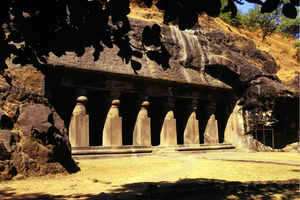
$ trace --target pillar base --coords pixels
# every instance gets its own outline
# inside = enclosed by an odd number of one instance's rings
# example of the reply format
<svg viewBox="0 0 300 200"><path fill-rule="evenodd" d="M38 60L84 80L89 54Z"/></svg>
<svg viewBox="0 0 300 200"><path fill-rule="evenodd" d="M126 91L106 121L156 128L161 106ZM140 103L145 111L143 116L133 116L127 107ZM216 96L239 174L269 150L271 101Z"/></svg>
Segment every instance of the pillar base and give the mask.
<svg viewBox="0 0 300 200"><path fill-rule="evenodd" d="M138 118L136 122L136 124L133 133L133 145L136 146L151 146L151 133L150 118Z"/></svg>
<svg viewBox="0 0 300 200"><path fill-rule="evenodd" d="M177 145L177 136L176 123L176 119L165 119L163 124L161 132L161 136L160 145L162 146Z"/></svg>
<svg viewBox="0 0 300 200"><path fill-rule="evenodd" d="M219 143L218 128L218 124L216 119L215 121L215 117L213 114L208 121L207 124L204 135L204 144L215 144Z"/></svg>
<svg viewBox="0 0 300 200"><path fill-rule="evenodd" d="M193 119L189 119L186 126L184 133L184 144L200 144L199 135L199 125L198 120Z"/></svg>
<svg viewBox="0 0 300 200"><path fill-rule="evenodd" d="M122 118L120 117L107 117L105 124L105 126L103 132L103 146L122 146Z"/></svg>
<svg viewBox="0 0 300 200"><path fill-rule="evenodd" d="M89 116L87 115L73 115L71 118L69 136L70 142L72 147L88 147L89 145Z"/></svg>

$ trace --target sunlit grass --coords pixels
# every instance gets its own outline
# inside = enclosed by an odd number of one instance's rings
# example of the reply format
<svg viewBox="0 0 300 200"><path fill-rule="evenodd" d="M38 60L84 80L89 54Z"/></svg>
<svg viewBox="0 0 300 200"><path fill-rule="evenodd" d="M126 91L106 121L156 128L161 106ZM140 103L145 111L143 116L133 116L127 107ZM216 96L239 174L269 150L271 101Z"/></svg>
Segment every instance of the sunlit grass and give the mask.
<svg viewBox="0 0 300 200"><path fill-rule="evenodd" d="M262 159L280 160L285 160L296 161L300 162L300 155L299 153L295 153L279 152L256 152L258 153L248 154L246 155L248 156L243 156L243 158L247 158Z"/></svg>
<svg viewBox="0 0 300 200"><path fill-rule="evenodd" d="M212 160L200 158L196 155L182 158L178 157L151 157L129 158L86 160L79 161L79 166L82 170L73 174L65 174L49 175L41 177L27 178L24 180L0 182L0 190L7 188L16 194L35 193L60 194L69 195L77 193L84 194L98 194L102 192L108 192L113 191L117 188L125 184L138 183L142 183L154 177L158 178L159 181L168 181L165 176L170 174L174 177L178 176L176 180L185 179L214 179L228 181L239 181L237 182L252 181L285 180L290 179L299 179L300 166L265 163L216 160ZM280 153L254 153L246 154L242 153L244 157L260 159L264 158L273 159L277 158L283 160L298 160L298 154L285 153L283 158ZM179 170L191 165L196 166L186 171ZM240 154L232 154L228 153L227 156L238 158ZM185 174L178 174L179 171Z"/></svg>
<svg viewBox="0 0 300 200"><path fill-rule="evenodd" d="M299 179L299 172L300 168L299 166L285 165L266 163L244 162L232 161L210 160L203 160L199 165L187 174L187 178L199 178L218 179L230 181L237 181L241 182L248 181L259 181L276 180Z"/></svg>

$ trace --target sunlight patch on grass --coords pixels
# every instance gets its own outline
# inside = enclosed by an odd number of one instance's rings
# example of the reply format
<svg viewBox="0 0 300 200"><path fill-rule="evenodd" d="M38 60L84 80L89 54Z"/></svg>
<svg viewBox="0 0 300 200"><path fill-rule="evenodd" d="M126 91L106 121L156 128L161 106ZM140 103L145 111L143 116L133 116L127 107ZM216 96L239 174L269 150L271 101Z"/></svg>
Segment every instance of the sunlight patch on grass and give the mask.
<svg viewBox="0 0 300 200"><path fill-rule="evenodd" d="M258 152L254 154L249 154L246 156L244 156L244 158L248 158L263 159L281 160L299 161L300 163L300 155L299 153L295 153L279 152Z"/></svg>
<svg viewBox="0 0 300 200"><path fill-rule="evenodd" d="M298 166L284 165L265 163L244 162L232 161L208 160L203 160L200 164L187 174L187 178L199 178L218 179L230 181L238 181L242 182L247 181L257 181L280 180L295 179L299 179L299 173L300 167Z"/></svg>
<svg viewBox="0 0 300 200"><path fill-rule="evenodd" d="M24 180L1 182L0 189L5 188L9 188L18 194L33 193L42 193L46 192L52 194L95 193L97 194L122 184L136 182L140 182L147 178L160 175L169 171L174 171L183 165L177 161L171 160L163 160L155 158L141 158L137 159L133 158L121 158L119 159L83 160L78 163L82 171L72 174L63 174L49 175L41 177L35 177L27 178ZM111 184L105 184L105 182L111 182ZM93 181L97 178L97 182Z"/></svg>

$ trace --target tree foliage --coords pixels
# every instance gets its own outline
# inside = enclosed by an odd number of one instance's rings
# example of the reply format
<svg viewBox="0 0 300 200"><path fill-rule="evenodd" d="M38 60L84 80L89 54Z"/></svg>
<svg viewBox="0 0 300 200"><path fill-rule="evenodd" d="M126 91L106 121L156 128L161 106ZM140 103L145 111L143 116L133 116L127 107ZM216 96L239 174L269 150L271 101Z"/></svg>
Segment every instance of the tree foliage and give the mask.
<svg viewBox="0 0 300 200"><path fill-rule="evenodd" d="M246 28L252 31L260 29L263 33L263 42L267 35L271 35L275 31L278 33L283 33L283 36L287 37L291 36L299 38L299 32L300 16L294 19L288 18L284 16L282 11L284 7L288 2L288 0L284 0L279 3L279 8L269 13L263 13L263 7L260 5L255 5L253 9L250 9L247 13L243 14L240 10L235 18L231 19L228 13L223 14L223 13L219 16L222 20L233 26ZM222 0L222 5L226 4L226 0ZM297 11L299 14L299 9Z"/></svg>
<svg viewBox="0 0 300 200"><path fill-rule="evenodd" d="M254 8L249 10L249 12L242 17L242 24L250 30L254 30L258 29L262 30L263 34L262 42L263 41L264 41L266 37L267 36L273 33L276 29L282 18L281 7L280 8L275 10L270 13L264 13L262 12L263 8L262 6L255 5L255 7Z"/></svg>
<svg viewBox="0 0 300 200"><path fill-rule="evenodd" d="M239 10L237 10L237 13L235 17L233 18L231 17L231 13L229 12L224 13L226 12L224 12L220 13L219 18L221 19L232 26L237 27L241 27L242 25L242 17L243 15L241 11ZM226 7L228 3L227 0L221 0L222 6L221 5L221 10L222 10Z"/></svg>
<svg viewBox="0 0 300 200"><path fill-rule="evenodd" d="M7 68L5 60L14 54L13 62L20 65L32 64L38 67L41 63L45 62L50 52L59 57L63 55L68 51L73 51L78 56L82 56L85 52L85 47L92 47L95 49L94 56L94 61L98 59L105 46L109 48L116 46L120 49L118 54L126 63L130 62L135 63L133 57L136 53L130 44L130 40L127 34L130 29L130 25L127 16L130 12L129 4L131 0L26 0L0 0L0 21L2 28L0 31L0 48L2 53L0 55L0 70ZM238 13L235 3L243 3L243 0L227 0L227 5L221 9L221 0L198 1L192 0L138 0L148 7L154 5L164 12L164 23L167 24L175 20L179 20L179 28L183 30L193 27L198 19L198 15L204 12L211 16L216 17L222 12L231 14L231 18L235 17ZM281 0L266 0L264 3L259 0L246 0L249 2L262 5L265 12L273 11L278 5L271 2ZM282 10L283 14L289 17L294 17L294 10L297 5L297 0L290 0L289 6Z"/></svg>
<svg viewBox="0 0 300 200"><path fill-rule="evenodd" d="M282 18L282 20L277 27L276 30L277 33L283 33L283 36L290 37L288 36L292 36L296 38L299 38L300 36L299 32L300 28L300 17L299 15L296 19L284 18Z"/></svg>

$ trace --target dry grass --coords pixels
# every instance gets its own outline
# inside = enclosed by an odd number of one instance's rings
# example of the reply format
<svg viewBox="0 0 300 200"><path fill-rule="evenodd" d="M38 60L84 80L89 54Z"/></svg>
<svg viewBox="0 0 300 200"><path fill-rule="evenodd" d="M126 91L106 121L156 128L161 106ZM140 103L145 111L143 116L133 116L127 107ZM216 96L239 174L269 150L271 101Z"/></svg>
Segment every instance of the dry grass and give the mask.
<svg viewBox="0 0 300 200"><path fill-rule="evenodd" d="M251 154L247 154L247 156L243 156L243 158L263 159L276 160L283 160L294 161L298 161L300 164L300 157L299 153L295 153L277 152L256 152L258 153Z"/></svg>
<svg viewBox="0 0 300 200"><path fill-rule="evenodd" d="M241 162L231 161L205 160L201 162L201 165L199 165L187 174L187 178L192 178L192 179L201 177L208 179L220 179L228 181L237 181L241 182L250 181L265 181L276 180L299 179L299 166L282 165L266 163Z"/></svg>
<svg viewBox="0 0 300 200"><path fill-rule="evenodd" d="M34 193L45 193L43 192L60 194L85 193L90 193L97 194L99 193L126 183L140 182L146 179L169 171L173 171L181 167L181 163L171 160L163 160L152 158L123 158L119 159L111 159L89 160L84 160L79 162L80 171L74 174L65 174L49 175L44 177L28 178L24 180L1 182L0 190L6 187L12 188L17 194ZM93 182L96 178L98 182ZM111 185L106 183L111 182Z"/></svg>
<svg viewBox="0 0 300 200"><path fill-rule="evenodd" d="M122 188L122 191L145 191L146 183L151 181L155 177L158 182L165 182L174 183L186 178L195 180L200 179L213 179L225 181L255 181L276 180L299 179L299 166L264 163L243 162L233 161L209 160L197 157L197 155L191 155L183 157L152 157L130 158L113 159L85 160L78 162L81 169L78 173L70 174L64 174L50 175L42 177L28 178L24 180L0 182L0 199L6 199L1 197L1 190L5 190L13 192L10 197L16 198L15 195L38 194L65 195L64 196L79 194L83 195L89 194L96 195L102 192L109 193L118 191ZM258 158L274 158L279 157L277 153L250 153L245 157ZM295 153L283 153L286 155L280 159L294 160L299 161L299 154ZM138 183L132 189L127 185ZM235 154L237 159L239 154Z"/></svg>

